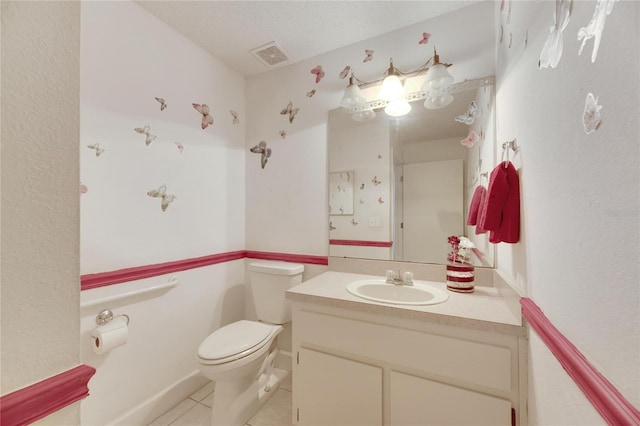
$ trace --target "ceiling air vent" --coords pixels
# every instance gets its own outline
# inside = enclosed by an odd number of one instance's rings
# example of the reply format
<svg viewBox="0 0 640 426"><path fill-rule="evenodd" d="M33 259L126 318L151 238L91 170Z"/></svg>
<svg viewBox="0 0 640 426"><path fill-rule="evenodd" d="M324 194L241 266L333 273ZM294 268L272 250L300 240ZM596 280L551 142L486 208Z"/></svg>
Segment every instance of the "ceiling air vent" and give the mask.
<svg viewBox="0 0 640 426"><path fill-rule="evenodd" d="M262 46L261 46L250 51L258 60L268 67L272 68L290 63L293 59L284 52L282 48L275 42L271 42Z"/></svg>

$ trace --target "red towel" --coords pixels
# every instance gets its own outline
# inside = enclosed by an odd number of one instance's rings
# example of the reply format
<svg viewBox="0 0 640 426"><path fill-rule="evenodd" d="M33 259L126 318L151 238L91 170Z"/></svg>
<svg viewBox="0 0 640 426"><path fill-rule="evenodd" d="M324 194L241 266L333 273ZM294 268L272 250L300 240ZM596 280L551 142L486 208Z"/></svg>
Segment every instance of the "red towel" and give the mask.
<svg viewBox="0 0 640 426"><path fill-rule="evenodd" d="M486 190L483 186L479 185L475 190L473 194L469 210L467 224L473 226L477 225L478 218L481 204L481 200L486 192Z"/></svg>
<svg viewBox="0 0 640 426"><path fill-rule="evenodd" d="M492 172L490 176L489 186L486 199L481 211L477 226L487 230L491 231L490 240L493 243L503 242L510 243L516 243L519 241L520 225L520 201L519 180L517 172L512 163L508 162L505 168L505 163L501 162Z"/></svg>

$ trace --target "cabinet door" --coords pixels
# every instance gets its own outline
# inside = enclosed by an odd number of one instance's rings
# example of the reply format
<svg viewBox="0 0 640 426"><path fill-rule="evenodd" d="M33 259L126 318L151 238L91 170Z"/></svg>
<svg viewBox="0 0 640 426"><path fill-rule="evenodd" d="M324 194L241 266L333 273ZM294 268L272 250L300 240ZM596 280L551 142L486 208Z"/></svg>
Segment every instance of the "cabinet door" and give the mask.
<svg viewBox="0 0 640 426"><path fill-rule="evenodd" d="M311 426L354 426L358 425L367 426L382 425L382 368L304 348L299 350L299 359L295 379L294 388L297 393L297 405L300 425Z"/></svg>
<svg viewBox="0 0 640 426"><path fill-rule="evenodd" d="M468 425L485 425L490 426L511 425L511 401L415 376L391 371L390 408L390 418L392 426L405 426L412 425L421 426L436 425L440 426L449 425L461 426Z"/></svg>

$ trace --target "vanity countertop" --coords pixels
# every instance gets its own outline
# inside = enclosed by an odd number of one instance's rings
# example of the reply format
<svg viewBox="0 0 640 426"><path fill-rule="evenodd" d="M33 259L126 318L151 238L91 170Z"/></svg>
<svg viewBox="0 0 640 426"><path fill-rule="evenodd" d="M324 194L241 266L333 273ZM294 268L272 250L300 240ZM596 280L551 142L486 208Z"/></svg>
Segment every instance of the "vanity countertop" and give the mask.
<svg viewBox="0 0 640 426"><path fill-rule="evenodd" d="M446 290L446 282L427 281L430 285L447 291L449 298L446 302L433 305L398 305L369 301L353 295L346 290L347 284L357 280L382 278L378 276L332 271L327 271L286 291L286 298L293 301L312 303L364 312L401 317L416 320L422 320L436 323L520 336L526 335L521 318L515 315L509 307L506 300L497 288L488 286L476 286L474 293L457 293Z"/></svg>

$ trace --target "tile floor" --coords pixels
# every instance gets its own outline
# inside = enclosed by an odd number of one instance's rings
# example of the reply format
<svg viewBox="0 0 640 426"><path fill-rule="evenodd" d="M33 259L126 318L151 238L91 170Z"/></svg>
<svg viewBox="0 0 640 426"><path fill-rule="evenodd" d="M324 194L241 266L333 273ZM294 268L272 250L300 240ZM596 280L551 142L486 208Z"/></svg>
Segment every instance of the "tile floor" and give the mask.
<svg viewBox="0 0 640 426"><path fill-rule="evenodd" d="M147 426L210 426L211 412L214 390L214 384L211 382L153 421ZM256 414L248 421L247 426L291 426L291 412L292 402L291 395L292 389L291 374L288 374L282 381L278 390Z"/></svg>

